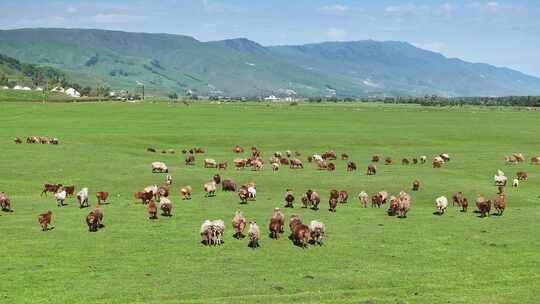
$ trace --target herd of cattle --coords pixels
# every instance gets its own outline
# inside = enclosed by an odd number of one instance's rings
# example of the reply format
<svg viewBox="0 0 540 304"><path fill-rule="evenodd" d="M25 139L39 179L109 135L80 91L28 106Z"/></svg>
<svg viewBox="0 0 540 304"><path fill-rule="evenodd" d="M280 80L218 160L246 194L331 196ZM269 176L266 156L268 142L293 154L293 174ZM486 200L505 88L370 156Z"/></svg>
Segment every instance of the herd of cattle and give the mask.
<svg viewBox="0 0 540 304"><path fill-rule="evenodd" d="M133 197L146 205L149 219L158 219L158 207L162 216L172 217L173 206L170 196L173 179L171 175L167 174L163 186L153 185L145 187L142 191L134 193ZM411 206L412 196L404 190L394 196L386 191L379 191L370 196L365 190L356 195L362 207L366 208L371 200L371 207L379 208L388 202L387 215L406 218ZM299 215L294 214L289 218L290 239L298 246L305 247L309 244L322 244L325 234L325 223L314 220L307 225L303 223ZM222 179L220 174L214 174L211 180L203 185L202 189L207 197L215 196L219 184L223 191L237 192L241 204L246 204L250 201L255 201L257 197L256 182L249 182L239 186L231 179ZM498 187L497 198L488 200L482 193L475 200L480 217L490 216L492 205L496 210L498 215L503 215L506 204L504 191L508 179L503 171L498 170L494 176L494 183ZM89 207L89 190L85 187L75 194L75 185L68 186L60 184L45 184L40 196L53 192L57 207L63 207L66 199L75 196L80 208ZM240 210L236 210L232 220L233 236L238 239L245 238L244 231L248 225L249 248L258 248L261 234L258 224L253 220L248 223ZM202 243L206 245L222 245L226 225L222 219L204 221L200 228ZM103 211L100 206L108 200L109 192L100 191L95 193L96 205L86 216L86 222L89 230L94 232L103 227ZM293 168L303 168L302 163L298 158L301 153L286 151L285 153L275 152L270 159L273 171L276 163L278 169L280 165L288 164ZM285 218L281 208L275 208L269 220L268 229L271 238L278 239L284 232ZM249 166L261 171L265 165L260 151L253 147L249 158L235 159L235 167L239 169ZM319 211L321 197L316 191L309 189L300 196L301 207ZM349 196L348 191L332 189L328 199L329 211L335 213L338 205L347 203ZM327 161L337 159L337 155L333 150L307 157L309 162L316 162L320 169L329 169L331 164ZM456 192L452 197L452 205L457 205L463 213L468 211L469 202L462 192ZM448 197L440 196L435 199L435 214L442 215L448 207ZM43 231L49 230L52 218L52 210L38 216L38 221ZM193 164L195 154L205 153L204 149L200 147L182 151L186 156L186 164ZM0 207L3 211L12 212L11 201L5 192L0 192ZM433 157L433 168L440 168L445 163L450 161L450 156L445 153ZM284 208L293 208L296 198L292 190L287 189L284 198ZM204 168L226 169L228 162L218 163L212 159L204 159ZM168 173L168 168L163 162L152 162L152 173ZM520 152L504 158L507 164L521 163L525 159ZM528 174L520 170L512 181L512 187L518 187L520 181L528 181ZM381 156L373 155L366 174L373 175L377 172L375 164L381 160ZM191 186L187 185L180 188L180 195L183 200L191 199L193 190ZM422 156L410 160L405 158L400 162L404 165L426 163L427 156ZM419 180L413 180L411 191L419 191L421 184ZM347 165L347 171L356 170L356 164L349 161ZM531 164L540 165L540 157L536 156L531 159ZM384 157L384 165L391 165L394 161L389 157ZM241 153L245 150L237 145L233 150L236 153ZM347 161L349 156L343 152L341 159Z"/></svg>
<svg viewBox="0 0 540 304"><path fill-rule="evenodd" d="M58 145L59 143L59 139L54 137L50 138L46 136L28 136L26 139L26 143L29 144L47 144ZM23 142L21 138L17 137L14 140L15 144L22 144Z"/></svg>

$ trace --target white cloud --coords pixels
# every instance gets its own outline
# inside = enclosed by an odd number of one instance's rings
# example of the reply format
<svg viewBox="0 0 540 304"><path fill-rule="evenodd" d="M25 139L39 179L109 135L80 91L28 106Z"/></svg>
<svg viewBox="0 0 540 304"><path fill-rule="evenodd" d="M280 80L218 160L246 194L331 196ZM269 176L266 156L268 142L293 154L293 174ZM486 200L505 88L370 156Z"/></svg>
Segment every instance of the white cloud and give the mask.
<svg viewBox="0 0 540 304"><path fill-rule="evenodd" d="M348 36L348 32L342 29L332 28L330 28L326 33L327 38L328 38L334 41L341 41L345 40Z"/></svg>
<svg viewBox="0 0 540 304"><path fill-rule="evenodd" d="M340 13L345 12L349 10L349 7L344 5L339 4L335 4L333 5L329 5L321 7L320 10L327 12Z"/></svg>

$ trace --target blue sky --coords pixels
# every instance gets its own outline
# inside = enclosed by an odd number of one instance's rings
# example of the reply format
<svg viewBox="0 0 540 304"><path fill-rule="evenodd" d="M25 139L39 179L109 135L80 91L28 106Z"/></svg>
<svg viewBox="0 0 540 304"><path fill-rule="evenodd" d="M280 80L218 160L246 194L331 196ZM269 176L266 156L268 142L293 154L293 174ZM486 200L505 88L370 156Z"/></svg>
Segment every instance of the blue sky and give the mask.
<svg viewBox="0 0 540 304"><path fill-rule="evenodd" d="M512 68L540 77L540 0L507 0L414 1L382 0L378 1L274 0L225 0L103 1L84 1L0 0L0 29L31 27L66 27L111 29L144 32L162 32L189 35L203 41L229 38L246 37L264 45L299 44L334 40L360 40L365 39L406 41L418 46L472 62L483 62Z"/></svg>

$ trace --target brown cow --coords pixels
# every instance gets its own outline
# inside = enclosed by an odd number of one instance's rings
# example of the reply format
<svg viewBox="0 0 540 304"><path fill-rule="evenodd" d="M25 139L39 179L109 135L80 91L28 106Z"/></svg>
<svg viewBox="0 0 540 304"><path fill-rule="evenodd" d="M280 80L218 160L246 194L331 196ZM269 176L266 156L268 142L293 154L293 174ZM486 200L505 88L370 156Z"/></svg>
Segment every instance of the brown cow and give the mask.
<svg viewBox="0 0 540 304"><path fill-rule="evenodd" d="M349 195L348 197L348 192L344 190L343 190L339 192L339 203L347 203L347 202Z"/></svg>
<svg viewBox="0 0 540 304"><path fill-rule="evenodd" d="M292 215L291 217L289 226L291 230L291 237L294 244L303 248L307 247L309 241L310 235L309 227L306 225L302 224L301 220L300 219L297 215Z"/></svg>
<svg viewBox="0 0 540 304"><path fill-rule="evenodd" d="M57 192L62 188L62 184L44 184L44 186L41 195L45 194L46 196L48 192L56 193Z"/></svg>
<svg viewBox="0 0 540 304"><path fill-rule="evenodd" d="M247 203L249 196L248 188L245 186L241 186L238 192L239 200L240 198L240 203L245 204Z"/></svg>
<svg viewBox="0 0 540 304"><path fill-rule="evenodd" d="M285 208L293 208L293 204L295 199L294 195L291 189L287 189L287 191L285 195Z"/></svg>
<svg viewBox="0 0 540 304"><path fill-rule="evenodd" d="M420 181L418 180L414 180L412 186L412 191L418 191L420 187Z"/></svg>
<svg viewBox="0 0 540 304"><path fill-rule="evenodd" d="M407 158L403 158L401 163L403 164L401 165L409 165L410 163L410 162Z"/></svg>
<svg viewBox="0 0 540 304"><path fill-rule="evenodd" d="M18 144L22 144L22 140L18 137L17 136L14 140L15 143Z"/></svg>
<svg viewBox="0 0 540 304"><path fill-rule="evenodd" d="M156 149L154 148L149 147L148 149L147 147L147 152L156 153Z"/></svg>
<svg viewBox="0 0 540 304"><path fill-rule="evenodd" d="M413 164L418 164L418 159L417 158L413 158L412 161Z"/></svg>
<svg viewBox="0 0 540 304"><path fill-rule="evenodd" d="M0 207L2 211L11 212L12 212L11 206L11 202L7 195L3 192L0 192Z"/></svg>
<svg viewBox="0 0 540 304"><path fill-rule="evenodd" d="M73 196L73 195L75 191L75 186L73 185L71 186L65 186L63 187L66 192L66 196L69 197Z"/></svg>
<svg viewBox="0 0 540 304"><path fill-rule="evenodd" d="M332 150L324 152L321 156L324 160L333 160L337 159L337 155L335 151Z"/></svg>
<svg viewBox="0 0 540 304"><path fill-rule="evenodd" d="M224 162L222 162L218 163L218 169L222 169L226 170L228 165L228 162L226 161Z"/></svg>
<svg viewBox="0 0 540 304"><path fill-rule="evenodd" d="M357 170L357 166L356 163L351 161L352 162L348 162L347 167L347 171L352 172L350 171L355 171Z"/></svg>
<svg viewBox="0 0 540 304"><path fill-rule="evenodd" d="M51 222L52 218L52 213L50 210L45 213L39 215L38 218L38 222L42 228L42 231L45 231L49 230L48 227L48 226Z"/></svg>
<svg viewBox="0 0 540 304"><path fill-rule="evenodd" d="M97 192L96 195L98 205L99 205L103 202L104 204L108 198L109 194L108 192Z"/></svg>
<svg viewBox="0 0 540 304"><path fill-rule="evenodd" d="M244 151L245 150L241 147L237 145L237 146L233 148L233 152L238 153L243 153Z"/></svg>
<svg viewBox="0 0 540 304"><path fill-rule="evenodd" d="M205 149L201 147L194 147L193 150L195 154L201 154L205 153Z"/></svg>
<svg viewBox="0 0 540 304"><path fill-rule="evenodd" d="M528 179L528 175L527 173L523 171L520 171L516 173L516 175L518 179L518 180L523 181L527 181Z"/></svg>
<svg viewBox="0 0 540 304"><path fill-rule="evenodd" d="M334 212L336 212L337 203L339 199L339 192L336 190L334 189L330 191L329 204L329 211Z"/></svg>
<svg viewBox="0 0 540 304"><path fill-rule="evenodd" d="M465 198L463 198L463 200L461 204L462 210L460 211L464 212L467 212L468 206L468 200Z"/></svg>
<svg viewBox="0 0 540 304"><path fill-rule="evenodd" d="M403 191L401 191L399 197L399 202L398 206L399 210L399 217L402 218L406 218L407 216L408 211L410 210L411 202L411 196L407 193Z"/></svg>
<svg viewBox="0 0 540 304"><path fill-rule="evenodd" d="M327 170L332 171L333 171L337 168L336 167L334 163L329 163L327 167Z"/></svg>
<svg viewBox="0 0 540 304"><path fill-rule="evenodd" d="M374 162L379 162L380 160L380 156L378 155L373 155L371 161Z"/></svg>
<svg viewBox="0 0 540 304"><path fill-rule="evenodd" d="M150 200L147 207L148 212L149 216L149 219L157 219L157 206L154 200Z"/></svg>
<svg viewBox="0 0 540 304"><path fill-rule="evenodd" d="M531 158L531 164L536 165L540 165L540 156L535 156Z"/></svg>
<svg viewBox="0 0 540 304"><path fill-rule="evenodd" d="M373 164L369 164L367 169L367 173L365 174L370 175L375 175L377 171L377 169L375 165Z"/></svg>
<svg viewBox="0 0 540 304"><path fill-rule="evenodd" d="M341 160L348 160L349 156L347 155L349 154L343 153L341 155Z"/></svg>
<svg viewBox="0 0 540 304"><path fill-rule="evenodd" d="M235 192L237 188L237 187L236 183L232 180L226 179L228 180L223 180L222 185L222 191L231 191Z"/></svg>
<svg viewBox="0 0 540 304"><path fill-rule="evenodd" d="M495 208L497 211L497 215L502 216L505 209L505 196L506 195L502 194L500 195L499 195L498 199L495 200L495 205L494 203Z"/></svg>
<svg viewBox="0 0 540 304"><path fill-rule="evenodd" d="M373 195L372 200L372 207L378 206L376 207L380 208L381 205L386 203L386 201L388 194L386 191L380 191Z"/></svg>
<svg viewBox="0 0 540 304"><path fill-rule="evenodd" d="M389 165L393 164L392 158L390 157L385 157L385 165Z"/></svg>
<svg viewBox="0 0 540 304"><path fill-rule="evenodd" d="M290 160L287 158L283 157L279 159L279 163L282 165L288 165L290 164Z"/></svg>
<svg viewBox="0 0 540 304"><path fill-rule="evenodd" d="M460 208L463 204L463 201L465 198L462 192L457 192L452 195L453 202L452 204L454 207L456 203Z"/></svg>
<svg viewBox="0 0 540 304"><path fill-rule="evenodd" d="M392 195L390 198L390 201L389 208L387 211L387 212L389 216L393 216L397 215L399 207L399 200L396 196Z"/></svg>
<svg viewBox="0 0 540 304"><path fill-rule="evenodd" d="M481 218L488 216L489 218L491 207L491 200L487 200L481 193L477 198L476 203Z"/></svg>
<svg viewBox="0 0 540 304"><path fill-rule="evenodd" d="M303 170L303 165L301 161L298 159L291 159L290 162L290 168L293 169L298 169L302 168Z"/></svg>
<svg viewBox="0 0 540 304"><path fill-rule="evenodd" d="M238 158L234 160L234 162L236 170L237 170L245 168L247 161L246 159L240 159Z"/></svg>
<svg viewBox="0 0 540 304"><path fill-rule="evenodd" d="M186 156L185 161L185 165L194 165L195 163L195 158L193 154L190 154Z"/></svg>
<svg viewBox="0 0 540 304"><path fill-rule="evenodd" d="M92 211L87 215L86 220L90 232L95 232L100 228L104 226L101 223L103 219L103 213L99 207L98 207Z"/></svg>

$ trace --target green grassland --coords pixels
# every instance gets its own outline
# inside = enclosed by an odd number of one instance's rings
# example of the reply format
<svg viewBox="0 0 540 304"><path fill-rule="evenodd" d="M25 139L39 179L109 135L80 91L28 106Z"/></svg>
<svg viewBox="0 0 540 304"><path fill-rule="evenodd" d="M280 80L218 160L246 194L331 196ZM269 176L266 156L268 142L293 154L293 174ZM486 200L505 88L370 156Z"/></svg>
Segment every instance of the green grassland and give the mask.
<svg viewBox="0 0 540 304"><path fill-rule="evenodd" d="M421 303L539 303L540 167L525 163L510 167L504 164L503 155L520 151L528 157L539 153L539 112L514 109L458 108L436 108L366 104L336 105L231 104L103 103L10 103L0 103L1 118L0 139L2 146L0 189L10 195L14 212L0 214L1 251L0 276L0 303L11 303ZM359 165L358 173L345 172L346 161L336 160L336 172L320 171L306 161L303 171L284 167L274 174L267 166L263 172L227 170L219 172L223 178L232 178L238 183L257 182L258 200L241 206L236 194L218 191L216 198L204 198L201 187L217 170L201 168L204 156L232 162L236 144L249 148L254 145L263 151L266 160L273 151L298 150L305 156L329 149L348 153ZM315 218L326 223L327 235L324 246L296 247L285 237L271 241L265 231L274 206L282 206L286 188L293 188L297 196L310 187L322 195L322 208L318 211L296 208L284 210L287 217L296 212L306 223ZM90 187L92 205L96 191L109 191L112 196L103 208L105 229L89 234L84 219L90 209L79 209L74 198L67 200L68 206L57 208L53 196L40 197L41 186L48 182ZM167 163L174 178L172 198L174 204L173 217L149 221L145 207L133 200L131 194L150 184L164 182L164 174L151 174L150 163L158 159ZM512 177L519 169L529 173L529 180L516 189L507 188L506 214L482 219L473 213L475 196L480 192L494 198L493 173L500 168ZM421 190L413 194L412 208L405 220L387 216L384 209L361 208L355 195L362 190L398 192L409 189L414 178L423 181ZM395 158L429 156L447 152L453 159L441 169L432 169L430 164L405 166L380 164L377 176L365 176L365 169L373 153ZM258 249L248 249L247 240L234 240L230 223L236 208L241 209L248 220L256 219L264 233ZM207 248L200 244L199 226L206 219L225 219L226 227L225 245ZM443 195L463 191L473 206L464 214L452 206L444 216L433 215L435 197ZM169 155L146 153L146 147L182 149L195 146L206 147L207 154L197 156L196 167L185 167L182 154ZM14 145L13 137L30 135L59 137L61 145ZM327 212L328 193L333 188L351 193L350 203L339 205L336 213ZM53 230L41 232L36 216L49 209L53 212ZM183 185L194 186L193 200L181 201L178 190Z"/></svg>

